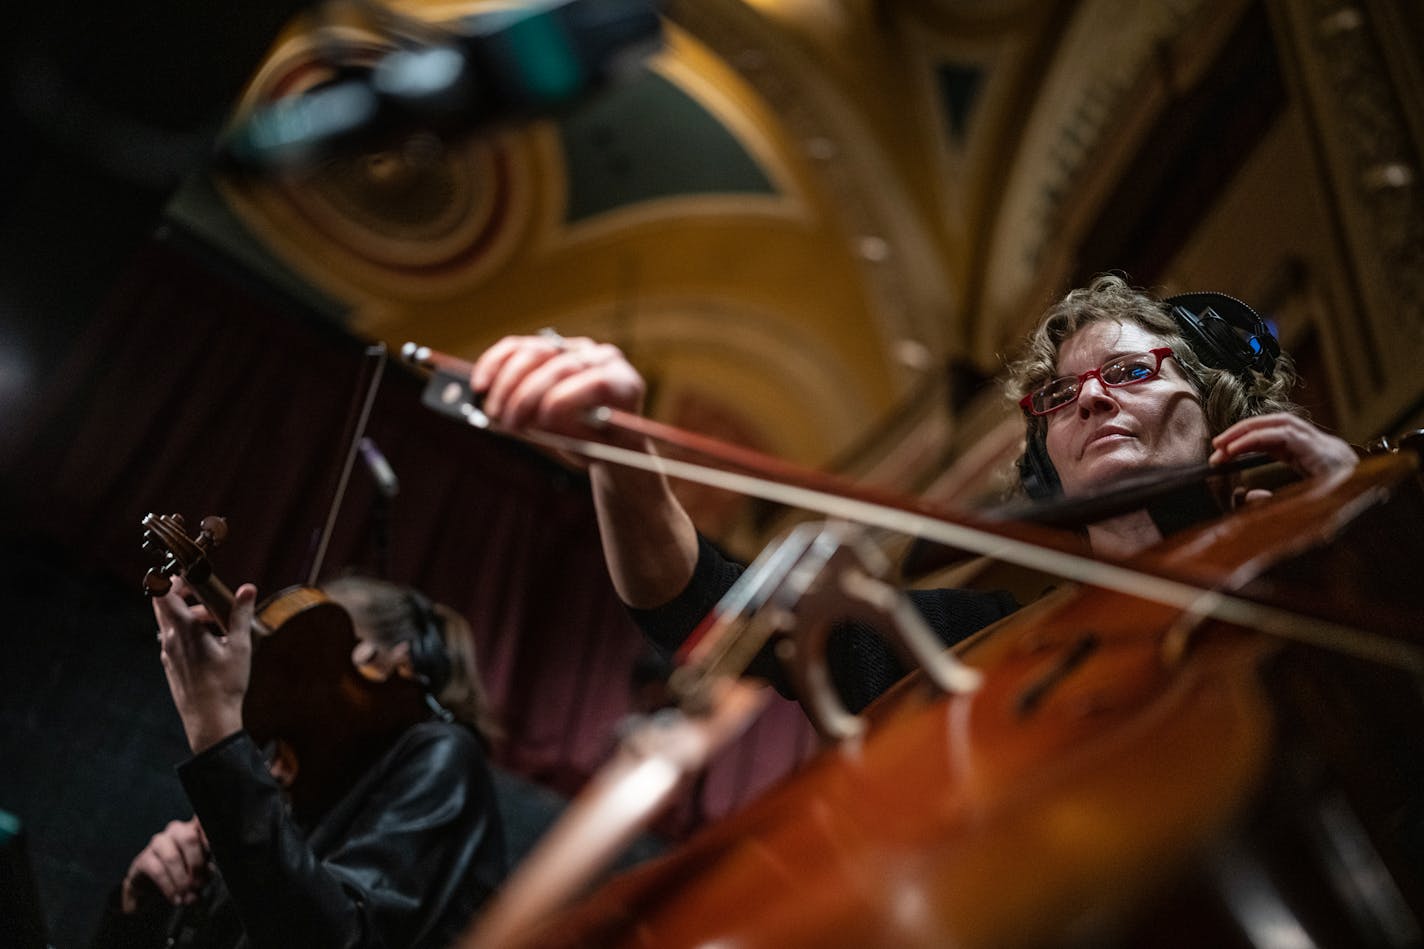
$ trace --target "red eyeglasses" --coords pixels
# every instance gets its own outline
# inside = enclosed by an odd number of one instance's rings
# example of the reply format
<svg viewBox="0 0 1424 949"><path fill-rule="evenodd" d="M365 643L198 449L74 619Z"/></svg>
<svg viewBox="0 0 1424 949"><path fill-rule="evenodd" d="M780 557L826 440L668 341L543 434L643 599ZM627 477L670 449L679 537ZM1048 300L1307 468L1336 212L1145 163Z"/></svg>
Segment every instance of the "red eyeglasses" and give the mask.
<svg viewBox="0 0 1424 949"><path fill-rule="evenodd" d="M1088 370L1076 376L1064 376L1053 379L1043 386L1026 394L1018 403L1025 412L1039 416L1047 415L1077 401L1085 379L1095 376L1105 387L1114 388L1123 387L1147 381L1159 375L1163 359L1176 356L1171 347L1159 347L1143 353L1135 353L1116 356L1098 368Z"/></svg>

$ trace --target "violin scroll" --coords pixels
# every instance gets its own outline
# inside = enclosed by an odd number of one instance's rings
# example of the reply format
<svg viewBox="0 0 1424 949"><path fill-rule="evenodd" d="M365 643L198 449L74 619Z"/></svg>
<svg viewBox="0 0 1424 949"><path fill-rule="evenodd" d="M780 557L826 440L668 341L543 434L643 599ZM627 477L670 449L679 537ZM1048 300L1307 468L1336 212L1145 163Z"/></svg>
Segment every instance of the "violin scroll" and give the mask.
<svg viewBox="0 0 1424 949"><path fill-rule="evenodd" d="M198 534L190 539L181 514L157 515L150 513L143 518L143 550L161 562L146 572L143 581L144 593L151 597L163 596L171 589L171 577L181 574L192 583L201 584L210 579L213 573L207 554L226 539L228 531L226 520L219 516L210 515L201 520Z"/></svg>

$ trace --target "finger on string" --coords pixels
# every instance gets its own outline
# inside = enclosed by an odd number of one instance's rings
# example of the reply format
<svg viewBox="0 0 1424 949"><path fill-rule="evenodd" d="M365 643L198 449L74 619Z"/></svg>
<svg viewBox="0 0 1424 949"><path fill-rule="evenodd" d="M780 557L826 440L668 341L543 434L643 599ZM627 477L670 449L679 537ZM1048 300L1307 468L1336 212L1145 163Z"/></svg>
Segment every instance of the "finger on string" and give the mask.
<svg viewBox="0 0 1424 949"><path fill-rule="evenodd" d="M191 610L181 597L171 588L167 593L152 598L152 608L161 628L176 628L191 621Z"/></svg>
<svg viewBox="0 0 1424 949"><path fill-rule="evenodd" d="M244 583L235 591L232 612L230 613L228 631L240 635L249 634L253 618L257 593L256 587L250 583Z"/></svg>
<svg viewBox="0 0 1424 949"><path fill-rule="evenodd" d="M1272 447L1282 447L1291 436L1290 430L1277 424L1269 424L1241 430L1231 430L1218 436L1213 442L1214 450L1212 457L1223 456L1221 460L1243 454L1254 449L1269 452Z"/></svg>
<svg viewBox="0 0 1424 949"><path fill-rule="evenodd" d="M1264 452L1279 461L1285 460L1284 456L1291 454L1292 448L1298 441L1288 433L1273 429L1248 433L1231 442L1225 449L1229 455L1233 457L1255 451Z"/></svg>
<svg viewBox="0 0 1424 949"><path fill-rule="evenodd" d="M1253 416L1239 420L1228 427L1212 439L1212 444L1218 447L1229 444L1246 434L1264 428L1279 427L1285 420L1294 417L1276 413L1270 413L1265 415Z"/></svg>

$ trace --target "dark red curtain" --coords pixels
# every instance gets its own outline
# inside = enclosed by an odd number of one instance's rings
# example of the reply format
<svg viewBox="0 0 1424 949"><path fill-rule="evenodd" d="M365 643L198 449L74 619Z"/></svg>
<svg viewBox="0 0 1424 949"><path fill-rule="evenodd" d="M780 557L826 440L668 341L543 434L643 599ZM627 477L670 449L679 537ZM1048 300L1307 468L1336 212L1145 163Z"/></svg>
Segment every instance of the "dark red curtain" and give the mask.
<svg viewBox="0 0 1424 949"><path fill-rule="evenodd" d="M327 516L364 373L366 344L245 280L222 274L182 248L156 243L145 250L104 311L73 348L0 462L15 536L29 531L66 547L82 560L137 582L148 564L138 548L140 518L147 512L181 513L192 523L208 513L225 515L232 534L213 559L229 584L251 579L268 592L305 580L315 538ZM509 737L497 755L510 768L565 793L575 792L611 751L615 726L629 710L631 667L643 644L612 591L600 553L589 493L583 478L524 446L464 427L420 406L421 380L400 366L388 366L367 430L399 475L401 491L388 505L389 574L462 611L472 623L482 673ZM780 699L740 743L725 753L660 828L675 835L736 808L803 759L815 743L799 708ZM373 482L359 467L353 474L324 560L326 576L349 565L372 567L379 510Z"/></svg>

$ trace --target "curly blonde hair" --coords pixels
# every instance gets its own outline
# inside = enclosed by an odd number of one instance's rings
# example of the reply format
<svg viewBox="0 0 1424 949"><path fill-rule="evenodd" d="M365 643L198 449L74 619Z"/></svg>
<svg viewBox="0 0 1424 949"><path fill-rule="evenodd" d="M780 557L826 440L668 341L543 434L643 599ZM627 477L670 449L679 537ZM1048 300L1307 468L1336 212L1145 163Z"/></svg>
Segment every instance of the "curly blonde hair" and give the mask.
<svg viewBox="0 0 1424 949"><path fill-rule="evenodd" d="M1007 393L1015 402L1058 375L1057 359L1063 343L1084 327L1101 321L1138 325L1172 348L1177 361L1196 392L1202 406L1210 434L1215 436L1243 418L1280 412L1306 417L1306 411L1288 397L1298 381L1291 360L1284 353L1277 359L1274 373L1269 377L1253 371L1246 377L1205 365L1184 336L1166 303L1147 291L1129 286L1122 277L1110 273L1097 276L1087 287L1073 290L1047 310L1026 344L1024 355L1008 367ZM1043 438L1046 432L1046 417L1026 415L1026 439Z"/></svg>

